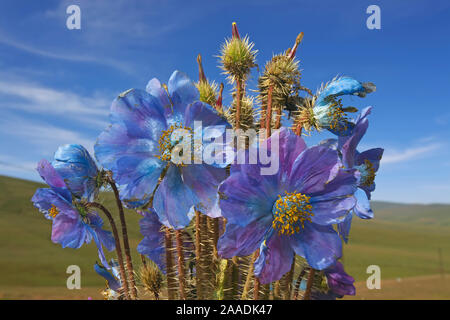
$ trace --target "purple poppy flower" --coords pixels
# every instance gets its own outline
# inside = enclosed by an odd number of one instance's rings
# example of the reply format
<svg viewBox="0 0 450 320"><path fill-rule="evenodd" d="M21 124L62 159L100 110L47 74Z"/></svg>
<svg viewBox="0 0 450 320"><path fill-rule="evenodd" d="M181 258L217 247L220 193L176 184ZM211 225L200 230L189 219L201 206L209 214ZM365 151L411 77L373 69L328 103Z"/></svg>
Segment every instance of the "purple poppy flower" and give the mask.
<svg viewBox="0 0 450 320"><path fill-rule="evenodd" d="M154 195L153 206L161 222L168 227L179 229L188 225L192 217L194 207L212 217L220 216L218 205L217 186L226 176L225 169L198 161L198 154L215 142L217 138L223 138L226 128L232 127L212 107L199 101L199 94L193 82L183 73L175 71L170 78L167 86L161 85L157 79L153 79L148 83L146 91L132 89L120 95L112 104L110 117L111 125L99 137L95 147L95 153L98 160L103 166L113 172L115 180L121 187L121 199L131 207L141 206L148 203L163 171L165 175ZM181 162L173 157L173 151L183 146L188 146L187 151L192 145L192 141L198 139L201 134L203 139L199 141L201 146L194 147L190 155ZM195 131L195 121L201 122L202 130ZM188 134L180 137L174 133L181 130Z"/></svg>
<svg viewBox="0 0 450 320"><path fill-rule="evenodd" d="M103 222L96 212L86 210L82 204L73 199L71 194L64 181L49 162L44 159L39 162L37 170L43 179L50 187L38 189L35 193L32 199L33 204L49 219L53 221L51 240L55 243L59 243L63 248L67 247L76 249L81 247L85 243L89 243L93 238L97 246L99 257L103 265L109 267L103 251L103 245L110 251L114 250L115 246L114 238L110 232L102 229Z"/></svg>
<svg viewBox="0 0 450 320"><path fill-rule="evenodd" d="M59 147L56 152L52 164L56 171L63 179L73 195L78 198L84 198L91 202L97 195L102 183L99 171L94 161L87 150L83 146L76 144L68 144Z"/></svg>
<svg viewBox="0 0 450 320"><path fill-rule="evenodd" d="M228 220L225 232L219 240L218 247L219 254L226 258L249 255L260 247L260 254L255 263L255 275L260 278L261 283L267 283L280 279L290 268L294 253L304 257L314 269L322 270L334 264L341 255L342 243L332 224L339 223L345 218L355 205L353 194L356 188L355 170L344 170L336 150L321 146L307 148L303 140L288 129L283 129L274 133L268 140L268 150L272 150L272 142L278 141L279 148L273 148L278 151L279 163L278 173L271 175L261 175L261 164L232 165L231 175L219 186L221 214ZM257 152L252 147L249 152Z"/></svg>
<svg viewBox="0 0 450 320"><path fill-rule="evenodd" d="M347 137L340 137L338 141L338 148L342 155L342 161L345 167L357 169L360 176L358 184L358 189L355 194L357 201L353 212L359 217L363 219L369 219L373 218L373 212L370 205L371 192L375 191L375 175L379 168L380 163L384 150L380 148L369 149L361 153L357 151L357 146L366 132L369 124L367 118L371 111L372 107L366 107L361 113L356 120L354 129L351 135ZM339 225L339 230L345 241L347 241L351 223L351 215L343 223Z"/></svg>

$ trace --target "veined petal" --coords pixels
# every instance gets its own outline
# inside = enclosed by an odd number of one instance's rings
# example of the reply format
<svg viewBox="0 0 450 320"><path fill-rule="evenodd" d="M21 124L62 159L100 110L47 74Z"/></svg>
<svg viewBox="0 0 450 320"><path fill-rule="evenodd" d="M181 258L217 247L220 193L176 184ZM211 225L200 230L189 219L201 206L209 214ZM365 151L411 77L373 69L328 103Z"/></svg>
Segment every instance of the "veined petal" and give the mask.
<svg viewBox="0 0 450 320"><path fill-rule="evenodd" d="M182 229L188 225L192 217L189 216L189 212L194 205L198 203L198 199L192 191L183 183L180 169L174 165L171 165L168 170L164 178L155 193L153 205L155 210L159 217L160 222L168 227L176 229Z"/></svg>
<svg viewBox="0 0 450 320"><path fill-rule="evenodd" d="M38 163L37 170L40 175L45 182L57 193L61 195L66 201L70 202L72 201L72 197L63 179L54 168L49 161L43 159Z"/></svg>
<svg viewBox="0 0 450 320"><path fill-rule="evenodd" d="M294 162L289 179L289 184L292 189L307 195L321 192L326 188L326 184L335 178L339 171L340 163L337 151L328 148L324 146L315 146L305 150Z"/></svg>
<svg viewBox="0 0 450 320"><path fill-rule="evenodd" d="M194 193L199 201L196 205L197 209L207 215L215 218L217 213L213 211L218 200L218 186L227 176L225 169L217 168L204 164L192 164L181 168L183 181Z"/></svg>
<svg viewBox="0 0 450 320"><path fill-rule="evenodd" d="M217 246L219 255L225 258L231 258L234 256L244 256L249 255L255 251L259 247L263 240L264 236L269 228L271 227L272 217L268 216L265 216L253 221L244 227L235 224L227 223L225 233L220 238Z"/></svg>
<svg viewBox="0 0 450 320"><path fill-rule="evenodd" d="M301 232L293 235L290 240L291 247L297 254L304 257L312 268L319 270L323 270L330 266L335 264L338 259L342 256L342 243L340 238L332 226L322 226L311 223L307 223Z"/></svg>

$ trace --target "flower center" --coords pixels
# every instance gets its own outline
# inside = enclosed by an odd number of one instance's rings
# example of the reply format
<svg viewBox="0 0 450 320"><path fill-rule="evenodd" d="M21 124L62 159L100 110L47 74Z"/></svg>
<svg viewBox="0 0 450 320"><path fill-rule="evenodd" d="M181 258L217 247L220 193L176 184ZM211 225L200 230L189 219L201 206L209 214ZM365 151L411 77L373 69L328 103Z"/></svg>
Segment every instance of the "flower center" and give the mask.
<svg viewBox="0 0 450 320"><path fill-rule="evenodd" d="M360 185L370 187L374 182L376 174L373 165L368 159L364 160L364 164L360 164L362 165L356 167L361 174L361 176Z"/></svg>
<svg viewBox="0 0 450 320"><path fill-rule="evenodd" d="M312 212L312 205L310 205L310 197L301 193L289 193L285 191L285 196L278 195L278 198L274 204L272 209L273 217L272 228L278 231L278 235L292 235L300 232L300 228L304 228L305 221L311 222L311 217L315 215Z"/></svg>
<svg viewBox="0 0 450 320"><path fill-rule="evenodd" d="M172 157L172 152L176 146L183 142L184 138L192 137L193 131L191 128L184 126L180 124L175 124L170 126L167 130L163 131L159 139L159 147L158 145L159 153L158 158L163 161L171 161ZM186 139L186 143L188 143L190 139ZM178 155L182 157L184 155L180 154Z"/></svg>
<svg viewBox="0 0 450 320"><path fill-rule="evenodd" d="M57 209L55 205L52 205L50 209L48 210L48 214L53 218L54 218L59 214L59 210Z"/></svg>

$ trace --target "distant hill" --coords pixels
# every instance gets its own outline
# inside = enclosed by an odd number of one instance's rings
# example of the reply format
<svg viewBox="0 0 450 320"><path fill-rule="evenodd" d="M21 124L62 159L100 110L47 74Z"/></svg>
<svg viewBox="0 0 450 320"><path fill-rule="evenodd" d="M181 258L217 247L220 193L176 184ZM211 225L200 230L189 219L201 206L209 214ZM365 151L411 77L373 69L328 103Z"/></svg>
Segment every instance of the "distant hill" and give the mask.
<svg viewBox="0 0 450 320"><path fill-rule="evenodd" d="M0 258L0 274L5 276L0 276L0 298L27 298L39 296L51 291L54 296L69 297L66 287L66 268L70 265L79 265L82 271L82 286L88 290L78 294L100 296L97 292L104 288L104 281L93 271L93 265L98 258L96 246L92 243L77 250L71 249L63 249L50 241L51 222L43 217L30 201L36 189L46 185L34 182L0 176ZM395 279L439 274L442 266L450 273L450 205L414 205L374 201L372 205L376 218L372 220L353 219L349 244L344 246L344 264L347 271L358 281L365 281L367 277L366 268L370 265L379 265L382 271L382 279ZM142 238L139 232L139 215L130 211L127 215L127 222L135 269L139 267L140 261L135 249ZM106 198L103 202L115 216L116 210L110 194L104 194ZM449 299L449 294L441 297ZM116 255L108 253L109 258ZM107 222L105 226L109 229Z"/></svg>
<svg viewBox="0 0 450 320"><path fill-rule="evenodd" d="M420 223L430 225L436 224L443 226L450 226L450 205L446 204L431 204L427 205L419 204L404 204L384 202L380 202L372 201L372 208L375 214L376 219L379 220L394 221L410 223Z"/></svg>

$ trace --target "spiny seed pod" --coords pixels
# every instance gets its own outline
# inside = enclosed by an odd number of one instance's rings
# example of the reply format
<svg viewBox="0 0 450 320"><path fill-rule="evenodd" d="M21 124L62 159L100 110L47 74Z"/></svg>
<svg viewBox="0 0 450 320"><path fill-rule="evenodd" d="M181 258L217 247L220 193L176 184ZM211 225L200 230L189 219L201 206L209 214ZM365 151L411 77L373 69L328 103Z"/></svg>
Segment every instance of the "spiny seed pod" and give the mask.
<svg viewBox="0 0 450 320"><path fill-rule="evenodd" d="M214 81L210 83L211 82L205 81L200 81L196 83L196 86L199 92L200 96L200 101L204 102L212 106L215 106L217 101L217 98L216 98L218 90L218 86Z"/></svg>
<svg viewBox="0 0 450 320"><path fill-rule="evenodd" d="M212 106L216 106L217 98L218 85L214 81L210 83L206 77L202 64L202 59L199 53L197 57L197 61L199 68L199 81L195 84L198 90L200 95L200 101L204 102Z"/></svg>
<svg viewBox="0 0 450 320"><path fill-rule="evenodd" d="M144 286L145 290L154 295L154 298L158 301L163 282L163 274L154 262L150 260L147 262L146 266L142 266L140 270L140 275L142 282L143 287Z"/></svg>
<svg viewBox="0 0 450 320"><path fill-rule="evenodd" d="M276 120L280 117L282 111L290 102L290 97L297 94L299 89L301 88L300 82L301 74L298 68L299 64L297 60L291 58L285 54L277 54L270 61L266 63L263 75L258 79L259 99L261 106L262 115L264 118L268 106L269 90L272 90L271 95L272 117L271 121ZM278 112L273 112L275 110Z"/></svg>
<svg viewBox="0 0 450 320"><path fill-rule="evenodd" d="M309 133L313 128L319 131L320 128L314 118L314 114L313 107L317 98L315 96L311 98L304 98L302 105L298 105L298 110L294 112L294 119L292 128L295 133L299 128L303 129Z"/></svg>
<svg viewBox="0 0 450 320"><path fill-rule="evenodd" d="M246 95L241 100L241 108L240 123L241 127L240 128L244 131L255 127L254 123L255 115L254 102L254 98ZM234 118L235 120L236 106L236 100L234 99L231 107L226 111L225 116L231 124Z"/></svg>
<svg viewBox="0 0 450 320"><path fill-rule="evenodd" d="M236 23L233 23L233 37L230 39L226 39L224 44L222 45L219 57L220 63L220 67L224 70L224 74L226 74L230 83L234 83L236 79L241 80L246 80L252 68L256 66L256 58L257 50L253 50L254 45L246 35L243 39L238 34Z"/></svg>

